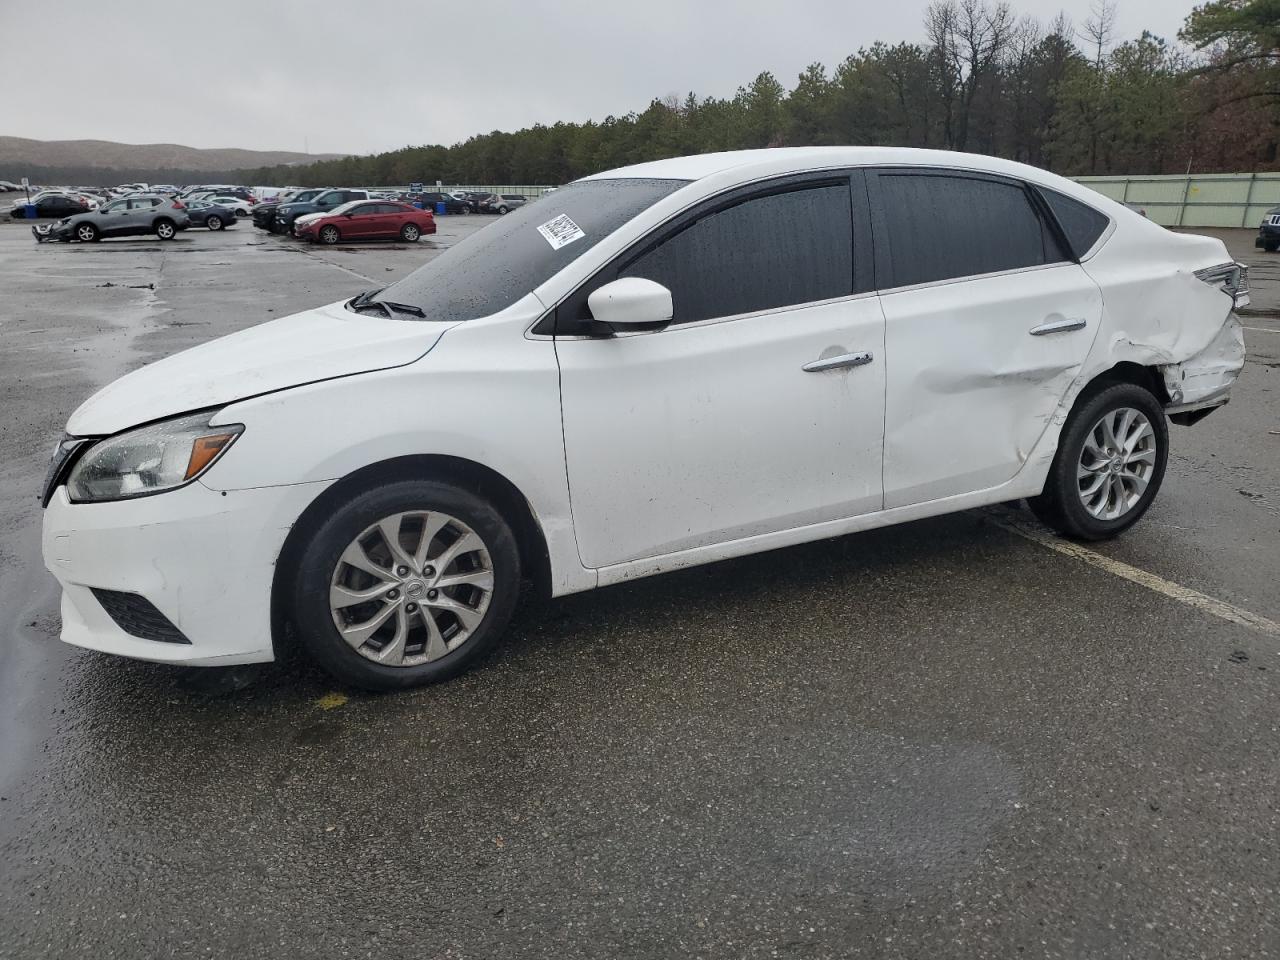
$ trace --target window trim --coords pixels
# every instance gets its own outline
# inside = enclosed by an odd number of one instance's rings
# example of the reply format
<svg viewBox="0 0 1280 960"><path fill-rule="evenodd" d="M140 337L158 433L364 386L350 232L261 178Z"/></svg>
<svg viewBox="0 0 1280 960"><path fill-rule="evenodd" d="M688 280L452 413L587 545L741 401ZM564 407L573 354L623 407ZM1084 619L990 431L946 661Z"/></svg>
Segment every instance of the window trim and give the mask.
<svg viewBox="0 0 1280 960"><path fill-rule="evenodd" d="M859 196L868 197L865 168L840 166L779 175L733 186L699 200L655 226L581 281L527 329L526 337L537 339L598 339L602 337L580 330L577 321L561 317L561 312L576 303L585 288L599 286L597 279L604 277L614 279L621 268L703 218L753 199L828 185L846 185L850 195L852 229L850 238L853 264L852 292L844 296L670 325L657 330L634 330L612 336L637 336L702 326L875 295L871 212L868 202L857 203Z"/></svg>
<svg viewBox="0 0 1280 960"><path fill-rule="evenodd" d="M1039 270L1078 262L1061 226L1034 184L1014 177L966 168L885 164L866 168L872 226L876 291L881 294L918 289ZM1048 229L1066 258L1052 262L907 284L894 284L891 244L888 237L887 207L880 182L880 176L943 176L955 179L969 179L996 183L1021 189L1043 229Z"/></svg>

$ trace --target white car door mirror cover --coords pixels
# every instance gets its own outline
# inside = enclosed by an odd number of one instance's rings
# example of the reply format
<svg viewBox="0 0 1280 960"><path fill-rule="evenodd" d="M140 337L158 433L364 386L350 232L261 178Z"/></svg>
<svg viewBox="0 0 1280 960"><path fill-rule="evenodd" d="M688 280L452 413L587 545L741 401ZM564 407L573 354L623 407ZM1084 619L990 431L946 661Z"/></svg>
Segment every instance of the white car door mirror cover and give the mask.
<svg viewBox="0 0 1280 960"><path fill-rule="evenodd" d="M671 322L674 312L671 291L655 281L638 277L624 277L606 284L592 292L588 298L588 305L594 320L614 326L657 325Z"/></svg>

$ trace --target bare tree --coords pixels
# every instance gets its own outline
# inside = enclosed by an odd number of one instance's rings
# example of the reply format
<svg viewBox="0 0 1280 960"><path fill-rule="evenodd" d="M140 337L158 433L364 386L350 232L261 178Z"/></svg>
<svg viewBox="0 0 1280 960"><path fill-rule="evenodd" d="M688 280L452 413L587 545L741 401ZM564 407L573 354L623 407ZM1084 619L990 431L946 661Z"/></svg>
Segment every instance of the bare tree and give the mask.
<svg viewBox="0 0 1280 960"><path fill-rule="evenodd" d="M968 141L973 104L979 92L997 70L1006 52L1016 25L1014 15L1008 3L1002 2L990 6L983 0L934 0L926 10L925 25L937 74L936 81L943 106L944 136L947 146L963 151Z"/></svg>
<svg viewBox="0 0 1280 960"><path fill-rule="evenodd" d="M1094 84L1093 89L1093 103L1089 105L1087 118L1089 170L1091 174L1096 172L1099 150L1101 120L1107 95L1106 88L1107 57L1114 37L1117 15L1115 0L1098 0L1091 8L1091 15L1085 22L1080 38L1093 53Z"/></svg>
<svg viewBox="0 0 1280 960"><path fill-rule="evenodd" d="M1100 70L1106 55L1113 41L1117 19L1117 7L1114 0L1099 0L1091 6L1091 16L1086 20L1083 28L1079 35L1080 39L1093 54L1093 62L1096 70Z"/></svg>

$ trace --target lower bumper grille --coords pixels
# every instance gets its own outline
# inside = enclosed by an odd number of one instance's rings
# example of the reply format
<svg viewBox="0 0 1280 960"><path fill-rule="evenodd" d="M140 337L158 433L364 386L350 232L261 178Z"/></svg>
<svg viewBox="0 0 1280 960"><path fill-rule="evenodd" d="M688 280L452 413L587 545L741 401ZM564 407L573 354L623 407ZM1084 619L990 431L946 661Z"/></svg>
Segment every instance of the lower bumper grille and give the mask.
<svg viewBox="0 0 1280 960"><path fill-rule="evenodd" d="M190 640L146 598L136 594L95 588L91 588L92 593L119 628L130 635L146 640L169 643L190 644Z"/></svg>

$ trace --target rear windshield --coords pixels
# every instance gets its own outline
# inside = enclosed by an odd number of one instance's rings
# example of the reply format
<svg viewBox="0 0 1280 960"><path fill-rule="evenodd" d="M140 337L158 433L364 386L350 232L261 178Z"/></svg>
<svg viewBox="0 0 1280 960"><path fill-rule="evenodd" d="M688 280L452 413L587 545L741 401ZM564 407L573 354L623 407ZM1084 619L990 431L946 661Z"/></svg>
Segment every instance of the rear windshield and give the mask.
<svg viewBox="0 0 1280 960"><path fill-rule="evenodd" d="M456 322L487 316L510 306L648 207L686 184L687 180L619 179L575 182L534 202L520 205L505 216L476 231L405 278L383 290L372 299L416 305L422 309L429 320Z"/></svg>

